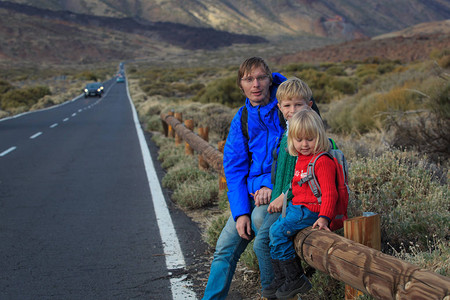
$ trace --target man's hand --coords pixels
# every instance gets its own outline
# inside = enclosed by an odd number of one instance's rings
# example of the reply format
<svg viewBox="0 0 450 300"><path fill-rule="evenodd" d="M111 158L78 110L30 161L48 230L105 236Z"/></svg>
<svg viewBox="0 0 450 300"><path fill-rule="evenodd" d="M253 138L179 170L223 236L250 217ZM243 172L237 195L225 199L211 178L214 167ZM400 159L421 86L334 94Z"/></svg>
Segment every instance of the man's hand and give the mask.
<svg viewBox="0 0 450 300"><path fill-rule="evenodd" d="M255 205L258 206L268 204L270 203L271 195L272 191L270 188L266 187L262 187L262 188L256 191L254 195Z"/></svg>
<svg viewBox="0 0 450 300"><path fill-rule="evenodd" d="M239 216L236 221L236 228L241 238L245 239L250 240L252 235L251 222L250 217L247 215L241 215L243 216Z"/></svg>
<svg viewBox="0 0 450 300"><path fill-rule="evenodd" d="M282 194L279 196L270 203L267 210L270 213L281 212L282 210L284 194Z"/></svg>
<svg viewBox="0 0 450 300"><path fill-rule="evenodd" d="M327 219L322 217L319 217L313 225L312 227L313 229L317 226L320 228L318 228L319 230L323 229L329 231L331 231L328 226L328 222L329 223Z"/></svg>

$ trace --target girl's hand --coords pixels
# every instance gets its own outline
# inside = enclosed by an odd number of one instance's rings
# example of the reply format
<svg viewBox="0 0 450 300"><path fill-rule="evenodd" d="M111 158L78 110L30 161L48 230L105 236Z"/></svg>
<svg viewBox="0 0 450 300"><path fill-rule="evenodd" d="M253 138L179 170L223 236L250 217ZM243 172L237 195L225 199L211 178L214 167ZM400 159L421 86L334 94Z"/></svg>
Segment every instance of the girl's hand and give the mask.
<svg viewBox="0 0 450 300"><path fill-rule="evenodd" d="M323 229L327 231L331 231L328 226L328 220L326 218L320 217L319 217L313 225L312 227L313 229L317 226L320 228L318 228L319 230Z"/></svg>
<svg viewBox="0 0 450 300"><path fill-rule="evenodd" d="M280 212L282 211L283 201L284 195L282 194L279 196L270 203L267 210L270 213Z"/></svg>

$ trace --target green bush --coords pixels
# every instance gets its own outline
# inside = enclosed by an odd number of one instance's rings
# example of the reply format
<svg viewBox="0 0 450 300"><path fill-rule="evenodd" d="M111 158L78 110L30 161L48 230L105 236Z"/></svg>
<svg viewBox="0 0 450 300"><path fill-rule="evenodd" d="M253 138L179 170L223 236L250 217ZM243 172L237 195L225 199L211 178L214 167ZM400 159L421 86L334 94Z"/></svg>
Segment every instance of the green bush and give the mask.
<svg viewBox="0 0 450 300"><path fill-rule="evenodd" d="M184 153L184 147L174 147L173 145L169 147L160 148L160 150L158 156L158 160L162 161L161 166L166 169L168 169L174 166L178 163L182 161L186 162L186 160L190 159L194 159L192 158L187 157Z"/></svg>
<svg viewBox="0 0 450 300"><path fill-rule="evenodd" d="M318 70L318 66L316 65L311 64L307 63L293 63L295 64L290 64L283 68L288 73L301 72L309 69Z"/></svg>
<svg viewBox="0 0 450 300"><path fill-rule="evenodd" d="M426 161L420 159L417 154L401 151L388 151L377 157L371 156L352 160L350 170L350 188L361 205L361 211L371 211L381 214L382 241L384 245L388 243L397 249L401 243L407 244L411 242L416 243L423 249L427 248L427 237L436 234L438 239L447 239L450 233L450 212L444 208L450 206L449 197L449 184L442 185L429 168Z"/></svg>
<svg viewBox="0 0 450 300"><path fill-rule="evenodd" d="M330 276L319 271L315 271L310 279L312 284L312 288L309 292L307 296L312 295L311 299L318 300L332 300L330 299L339 300L344 299L345 289L345 284L335 279Z"/></svg>
<svg viewBox="0 0 450 300"><path fill-rule="evenodd" d="M161 120L159 115L151 115L147 118L146 122L147 126L147 131L151 131L162 132L163 129L162 126Z"/></svg>
<svg viewBox="0 0 450 300"><path fill-rule="evenodd" d="M210 247L215 247L218 239L222 230L225 226L230 216L229 212L218 216L214 219L213 219L211 223L208 227L206 233L206 241Z"/></svg>
<svg viewBox="0 0 450 300"><path fill-rule="evenodd" d="M327 74L333 76L345 76L346 74L343 66L337 65L331 65L326 71Z"/></svg>
<svg viewBox="0 0 450 300"><path fill-rule="evenodd" d="M32 87L17 89L10 89L5 93L1 95L0 108L4 110L8 110L13 109L19 107L25 107L29 108L38 102L42 98L47 95L51 95L49 87L43 86L35 86L37 87Z"/></svg>
<svg viewBox="0 0 450 300"><path fill-rule="evenodd" d="M259 271L259 265L258 260L255 253L253 249L254 242L254 238L248 245L245 250L242 254L240 260L241 261L250 269L255 271Z"/></svg>
<svg viewBox="0 0 450 300"><path fill-rule="evenodd" d="M218 103L226 105L231 107L235 107L242 106L244 102L243 101L244 96L236 84L236 80L235 76L230 76L222 79L218 79L207 84L205 88L201 89L193 99L193 101L196 101L204 103Z"/></svg>
<svg viewBox="0 0 450 300"><path fill-rule="evenodd" d="M5 93L14 88L9 82L2 80L0 80L0 98L1 96L1 95Z"/></svg>
<svg viewBox="0 0 450 300"><path fill-rule="evenodd" d="M212 180L216 178L211 174L203 171L197 168L198 167L191 163L184 163L176 166L168 170L167 174L164 177L162 181L162 185L167 188L174 190L181 184L189 180L197 184L204 182L202 181Z"/></svg>
<svg viewBox="0 0 450 300"><path fill-rule="evenodd" d="M341 78L337 77L339 78L333 78L330 82L331 87L335 90L343 94L354 94L357 88L357 87L356 83L352 80L347 78Z"/></svg>
<svg viewBox="0 0 450 300"><path fill-rule="evenodd" d="M447 240L442 240L433 235L432 237L428 237L427 249L425 249L421 246L411 242L407 245L402 244L399 250L393 248L393 255L398 258L411 263L422 268L435 272L443 276L450 276L450 242Z"/></svg>
<svg viewBox="0 0 450 300"><path fill-rule="evenodd" d="M182 207L190 209L197 209L206 206L210 204L217 199L218 195L218 180L214 178L215 179L208 179L197 182L195 181L186 181L178 185L175 190L172 196L173 200Z"/></svg>
<svg viewBox="0 0 450 300"><path fill-rule="evenodd" d="M98 81L100 78L101 77L97 74L91 71L84 71L75 76L77 77L76 78L83 80L92 81Z"/></svg>

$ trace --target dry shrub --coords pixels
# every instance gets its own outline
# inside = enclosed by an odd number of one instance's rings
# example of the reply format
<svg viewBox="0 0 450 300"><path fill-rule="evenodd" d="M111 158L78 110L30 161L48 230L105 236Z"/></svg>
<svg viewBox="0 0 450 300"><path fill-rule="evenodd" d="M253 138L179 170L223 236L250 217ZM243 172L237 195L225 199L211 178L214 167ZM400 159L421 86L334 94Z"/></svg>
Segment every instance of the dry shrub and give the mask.
<svg viewBox="0 0 450 300"><path fill-rule="evenodd" d="M203 207L210 204L217 199L218 195L218 182L215 178L213 179L203 180L199 182L187 181L180 184L173 193L172 198L177 204L185 208L191 209L195 209Z"/></svg>
<svg viewBox="0 0 450 300"><path fill-rule="evenodd" d="M444 119L435 113L424 111L415 111L411 112L398 113L392 116L389 120L392 129L390 142L393 146L412 149L428 154L434 161L444 161L450 159L450 119Z"/></svg>
<svg viewBox="0 0 450 300"><path fill-rule="evenodd" d="M439 87L435 87L428 98L428 105L429 109L401 112L390 115L387 123L392 131L390 141L393 146L400 147L413 148L429 155L436 161L447 161L450 157L450 153L448 150L450 147L450 101L449 97L450 89L450 83L449 82Z"/></svg>
<svg viewBox="0 0 450 300"><path fill-rule="evenodd" d="M352 112L351 108L355 106L358 102L357 97L348 97L350 98L345 98L339 101L332 102L329 106L329 110L326 112L321 111L321 114L333 132L342 133L349 133L353 131Z"/></svg>
<svg viewBox="0 0 450 300"><path fill-rule="evenodd" d="M201 121L204 125L209 127L210 131L215 133L218 135L219 141L225 140L228 134L229 128L234 115L236 110L230 108L224 105L216 104L207 104L202 107L201 111L203 115L202 121Z"/></svg>
<svg viewBox="0 0 450 300"><path fill-rule="evenodd" d="M417 153L393 150L384 152L381 156L373 156L362 158L355 158L351 161L349 185L362 211L371 211L381 214L382 241L385 246L388 242L394 247L398 247L402 243L414 242L424 248L426 247L426 236L437 234L438 238L444 239L448 238L450 231L448 225L450 221L450 212L446 208L450 207L448 183L441 184L434 172L430 171L430 167L426 160L420 158Z"/></svg>
<svg viewBox="0 0 450 300"><path fill-rule="evenodd" d="M224 227L230 216L230 213L226 213L220 215L213 219L207 228L206 233L206 241L210 247L215 247L218 239L222 230Z"/></svg>
<svg viewBox="0 0 450 300"><path fill-rule="evenodd" d="M168 170L167 174L165 175L162 181L162 185L167 188L174 190L181 184L189 180L197 184L206 180L211 180L216 178L211 174L198 169L194 160L186 160L179 164Z"/></svg>
<svg viewBox="0 0 450 300"><path fill-rule="evenodd" d="M393 249L393 255L396 257L409 262L420 267L437 273L444 276L450 276L450 241L439 239L434 235L427 238L427 249L424 250L420 245L411 242L407 245L402 244L399 249Z"/></svg>

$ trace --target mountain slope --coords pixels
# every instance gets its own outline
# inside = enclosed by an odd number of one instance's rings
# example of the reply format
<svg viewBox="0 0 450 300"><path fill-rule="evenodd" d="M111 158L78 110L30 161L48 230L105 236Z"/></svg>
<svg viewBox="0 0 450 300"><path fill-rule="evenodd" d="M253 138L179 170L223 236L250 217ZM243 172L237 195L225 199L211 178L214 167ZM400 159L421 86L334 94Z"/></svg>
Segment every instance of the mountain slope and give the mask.
<svg viewBox="0 0 450 300"><path fill-rule="evenodd" d="M161 56L165 53L175 52L184 49L190 50L203 49L215 49L238 43L250 44L268 42L261 37L237 34L215 30L211 28L200 28L166 22L142 23L130 18L123 18L101 17L73 13L66 11L52 11L29 6L0 1L0 60L19 61L27 61L38 60L44 62L79 62L88 63L129 58Z"/></svg>
<svg viewBox="0 0 450 300"><path fill-rule="evenodd" d="M191 26L213 28L219 30L262 36L271 39L283 36L317 35L318 36L351 39L366 36L373 36L405 28L420 23L450 19L450 2L446 0L340 0L282 0L278 1L264 0L250 0L246 1L236 0L170 0L166 1L156 0L62 0L58 1L50 0L12 0L12 2L23 3L53 10L66 10L79 13L103 16L128 17L137 18L152 22L168 22L179 23Z"/></svg>
<svg viewBox="0 0 450 300"><path fill-rule="evenodd" d="M395 60L406 62L429 59L430 55L433 51L441 51L450 49L450 19L446 21L423 23L400 31L382 35L369 39L355 40L343 43L290 54L274 57L270 60L280 64L287 64L295 62L339 62L353 60L364 60L368 58L373 58Z"/></svg>

